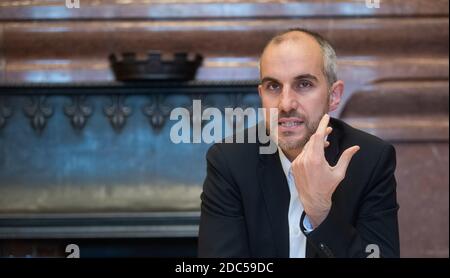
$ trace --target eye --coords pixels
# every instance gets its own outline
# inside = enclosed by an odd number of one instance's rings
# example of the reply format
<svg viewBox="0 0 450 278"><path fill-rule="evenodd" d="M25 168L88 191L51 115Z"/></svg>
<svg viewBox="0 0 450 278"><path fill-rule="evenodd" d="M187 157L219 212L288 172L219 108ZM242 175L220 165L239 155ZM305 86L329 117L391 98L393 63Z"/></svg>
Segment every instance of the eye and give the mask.
<svg viewBox="0 0 450 278"><path fill-rule="evenodd" d="M297 82L295 86L296 88L303 89L313 87L313 86L312 82L311 82L307 80L301 80Z"/></svg>
<svg viewBox="0 0 450 278"><path fill-rule="evenodd" d="M275 91L280 89L280 85L278 83L272 82L268 82L265 87L267 90L271 91Z"/></svg>

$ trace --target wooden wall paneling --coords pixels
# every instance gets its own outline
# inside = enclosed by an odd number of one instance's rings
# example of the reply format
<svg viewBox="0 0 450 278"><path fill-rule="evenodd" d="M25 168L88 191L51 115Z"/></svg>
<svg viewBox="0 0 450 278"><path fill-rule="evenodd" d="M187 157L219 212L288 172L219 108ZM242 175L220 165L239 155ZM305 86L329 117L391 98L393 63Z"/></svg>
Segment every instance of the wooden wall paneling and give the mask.
<svg viewBox="0 0 450 278"><path fill-rule="evenodd" d="M423 0L383 0L379 8L368 8L363 0L309 0L305 1L287 0L244 0L232 1L206 0L176 0L172 1L162 0L129 0L125 1L115 0L80 0L80 9L67 9L63 1L47 0L36 0L32 1L22 0L5 0L0 3L0 20L78 20L130 18L150 18L160 20L176 18L181 19L204 18L262 18L285 17L332 17L337 15L345 17L370 17L403 16L416 17L425 16L448 15L448 1L442 0L427 1Z"/></svg>

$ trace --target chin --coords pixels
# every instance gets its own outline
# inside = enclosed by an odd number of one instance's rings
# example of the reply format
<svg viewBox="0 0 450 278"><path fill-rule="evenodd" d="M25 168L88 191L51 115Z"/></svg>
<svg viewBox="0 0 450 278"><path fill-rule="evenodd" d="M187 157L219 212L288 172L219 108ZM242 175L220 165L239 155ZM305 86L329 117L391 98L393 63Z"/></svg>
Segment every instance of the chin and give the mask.
<svg viewBox="0 0 450 278"><path fill-rule="evenodd" d="M285 138L284 136L280 136L278 141L278 145L279 145L281 149L286 150L291 150L303 148L303 147L305 144L305 140L303 136L292 138L294 137Z"/></svg>

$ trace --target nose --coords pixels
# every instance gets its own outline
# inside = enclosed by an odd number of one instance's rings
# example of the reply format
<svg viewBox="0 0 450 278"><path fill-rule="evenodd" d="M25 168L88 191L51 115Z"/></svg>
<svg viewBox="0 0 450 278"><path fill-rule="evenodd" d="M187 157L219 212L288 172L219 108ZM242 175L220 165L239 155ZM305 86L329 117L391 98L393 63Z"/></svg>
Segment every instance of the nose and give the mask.
<svg viewBox="0 0 450 278"><path fill-rule="evenodd" d="M278 107L280 111L288 112L292 110L297 110L297 109L299 105L298 101L296 98L295 92L292 91L289 87L290 86L284 86L282 91L280 95L279 106L280 107Z"/></svg>

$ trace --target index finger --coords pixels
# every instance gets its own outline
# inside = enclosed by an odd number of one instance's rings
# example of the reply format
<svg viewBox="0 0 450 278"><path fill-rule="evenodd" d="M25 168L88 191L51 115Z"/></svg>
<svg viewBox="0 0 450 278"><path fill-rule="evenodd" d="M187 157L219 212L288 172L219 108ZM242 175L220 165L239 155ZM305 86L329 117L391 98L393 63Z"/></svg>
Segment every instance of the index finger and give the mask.
<svg viewBox="0 0 450 278"><path fill-rule="evenodd" d="M330 118L328 114L324 114L322 118L316 131L317 134L323 135L324 138L326 134L326 130L328 126L329 120Z"/></svg>
<svg viewBox="0 0 450 278"><path fill-rule="evenodd" d="M311 144L311 149L315 154L323 157L324 153L324 144L325 136L327 136L327 130L329 121L329 117L326 113L322 118L316 131L314 136L311 137L310 141L312 141Z"/></svg>

